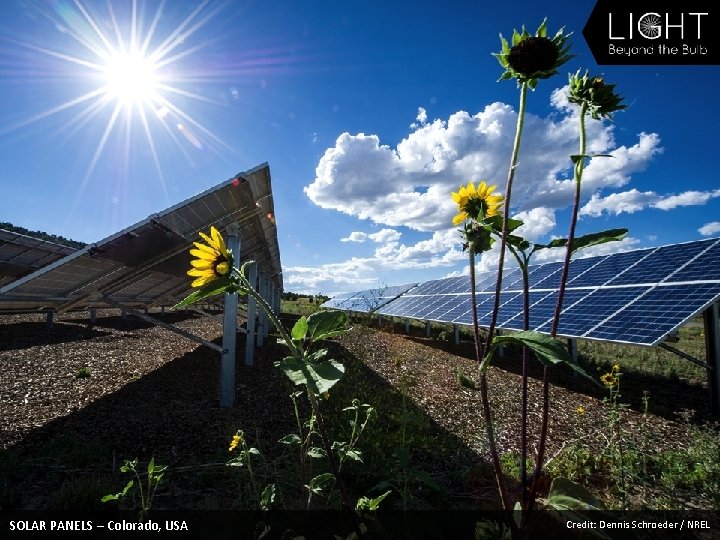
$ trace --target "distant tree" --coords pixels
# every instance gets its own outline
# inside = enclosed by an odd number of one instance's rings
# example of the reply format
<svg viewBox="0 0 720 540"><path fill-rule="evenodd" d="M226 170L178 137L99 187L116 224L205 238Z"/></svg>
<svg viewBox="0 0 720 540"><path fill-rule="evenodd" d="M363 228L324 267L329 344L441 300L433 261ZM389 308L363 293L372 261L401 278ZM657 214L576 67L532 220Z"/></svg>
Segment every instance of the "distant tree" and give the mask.
<svg viewBox="0 0 720 540"><path fill-rule="evenodd" d="M47 233L42 231L31 231L22 227L16 226L8 222L0 222L0 229L4 229L9 231L54 243L78 249L80 249L86 246L86 244L81 242L65 238L65 237Z"/></svg>

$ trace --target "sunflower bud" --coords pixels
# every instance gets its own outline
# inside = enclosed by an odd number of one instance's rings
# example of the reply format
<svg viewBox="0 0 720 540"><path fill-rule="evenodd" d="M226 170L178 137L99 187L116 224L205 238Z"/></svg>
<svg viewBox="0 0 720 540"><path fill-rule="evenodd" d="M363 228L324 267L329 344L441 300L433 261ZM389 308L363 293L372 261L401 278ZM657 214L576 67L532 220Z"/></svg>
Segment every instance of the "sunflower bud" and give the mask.
<svg viewBox="0 0 720 540"><path fill-rule="evenodd" d="M514 30L512 38L512 47L501 34L501 53L493 53L505 71L499 79L503 80L517 78L518 84L527 83L530 88L534 89L539 78L548 78L557 73L557 69L572 57L568 55L569 47L566 43L570 35L563 34L563 29L559 30L552 39L547 37L546 21L543 21L533 37L523 28L521 34Z"/></svg>
<svg viewBox="0 0 720 540"><path fill-rule="evenodd" d="M612 113L627 108L622 103L623 98L614 92L615 85L610 84L606 84L602 77L588 77L588 72L581 76L579 71L569 76L569 85L568 100L572 103L582 106L585 105L588 111L594 119L605 118L611 118Z"/></svg>

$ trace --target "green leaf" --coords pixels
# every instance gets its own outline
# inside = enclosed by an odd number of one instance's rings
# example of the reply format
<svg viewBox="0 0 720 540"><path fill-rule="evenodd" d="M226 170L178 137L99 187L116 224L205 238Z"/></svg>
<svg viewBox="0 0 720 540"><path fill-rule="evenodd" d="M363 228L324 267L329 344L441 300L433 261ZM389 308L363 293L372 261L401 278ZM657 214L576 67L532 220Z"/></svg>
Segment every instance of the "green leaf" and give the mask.
<svg viewBox="0 0 720 540"><path fill-rule="evenodd" d="M104 496L101 500L101 502L108 502L112 500L118 500L126 496L129 490L134 486L134 481L130 479L122 491L116 494L111 494Z"/></svg>
<svg viewBox="0 0 720 540"><path fill-rule="evenodd" d="M606 508L600 499L595 496L583 486L565 478L559 477L553 480L547 500L547 504L554 509L559 510L605 510Z"/></svg>
<svg viewBox="0 0 720 540"><path fill-rule="evenodd" d="M306 337L308 330L308 323L306 317L302 316L295 324L292 329L291 334L292 339L298 341L302 340Z"/></svg>
<svg viewBox="0 0 720 540"><path fill-rule="evenodd" d="M262 510L269 510L271 506L275 499L276 491L276 486L273 482L273 484L268 484L264 489L261 495L260 504Z"/></svg>
<svg viewBox="0 0 720 540"><path fill-rule="evenodd" d="M512 45L513 47L519 43L521 39L521 34L517 32L518 31L514 29L513 32L512 41Z"/></svg>
<svg viewBox="0 0 720 540"><path fill-rule="evenodd" d="M152 476L155 468L154 456L150 461L147 468L149 477L150 476Z"/></svg>
<svg viewBox="0 0 720 540"><path fill-rule="evenodd" d="M362 463L363 462L362 455L361 451L357 450L350 450L345 453L345 456L355 461L361 462Z"/></svg>
<svg viewBox="0 0 720 540"><path fill-rule="evenodd" d="M307 451L307 455L312 458L323 458L327 455L324 449L317 447L312 447Z"/></svg>
<svg viewBox="0 0 720 540"><path fill-rule="evenodd" d="M310 363L291 357L287 357L276 364L295 385L305 385L316 394L321 394L330 390L340 379L343 375L345 369L343 365L331 359L314 363Z"/></svg>
<svg viewBox="0 0 720 540"><path fill-rule="evenodd" d="M371 499L363 496L359 499L356 505L356 510L359 511L363 510L372 511L376 511L380 504L386 497L392 493L392 490L390 490L375 498Z"/></svg>
<svg viewBox="0 0 720 540"><path fill-rule="evenodd" d="M485 219L485 223L491 226L493 230L498 231L502 231L504 220L503 216L497 215ZM523 225L524 222L522 220L511 218L507 218L508 228L508 232L510 233L514 231L518 228Z"/></svg>
<svg viewBox="0 0 720 540"><path fill-rule="evenodd" d="M320 311L310 315L307 320L308 329L307 333L307 337L312 343L320 340L329 338L346 332L348 319L346 313L341 311Z"/></svg>
<svg viewBox="0 0 720 540"><path fill-rule="evenodd" d="M591 233L573 239L572 254L584 248L614 241L621 241L628 234L628 229L624 228L612 229L595 233ZM558 238L545 245L538 245L538 249L545 247L552 248L567 246L567 238Z"/></svg>
<svg viewBox="0 0 720 540"><path fill-rule="evenodd" d="M236 285L232 281L229 276L223 276L212 281L206 284L197 290L193 292L180 302L174 305L172 309L178 309L189 305L206 298L224 293L232 289L235 289Z"/></svg>
<svg viewBox="0 0 720 540"><path fill-rule="evenodd" d="M570 156L570 158L574 164L576 164L581 161L585 158L604 157L613 157L612 155L608 154L575 154Z"/></svg>
<svg viewBox="0 0 720 540"><path fill-rule="evenodd" d="M546 37L547 35L547 19L544 19L537 31L536 34L539 37Z"/></svg>
<svg viewBox="0 0 720 540"><path fill-rule="evenodd" d="M313 493L317 495L321 495L323 490L330 486L334 480L333 474L328 472L329 473L323 473L313 478L310 482L306 487Z"/></svg>
<svg viewBox="0 0 720 540"><path fill-rule="evenodd" d="M512 334L494 337L492 344L492 348L487 357L483 360L483 364L489 361L489 357L491 357L495 347L501 344L517 344L527 347L531 349L540 362L549 365L554 365L565 364L578 373L602 388L602 386L595 378L591 376L578 364L571 357L563 341L545 334L533 331L524 331Z"/></svg>
<svg viewBox="0 0 720 540"><path fill-rule="evenodd" d="M293 433L285 436L278 441L279 443L289 445L294 445L302 443L300 438L297 434Z"/></svg>
<svg viewBox="0 0 720 540"><path fill-rule="evenodd" d="M247 450L248 454L257 455L261 455L261 453L258 448L252 447Z"/></svg>

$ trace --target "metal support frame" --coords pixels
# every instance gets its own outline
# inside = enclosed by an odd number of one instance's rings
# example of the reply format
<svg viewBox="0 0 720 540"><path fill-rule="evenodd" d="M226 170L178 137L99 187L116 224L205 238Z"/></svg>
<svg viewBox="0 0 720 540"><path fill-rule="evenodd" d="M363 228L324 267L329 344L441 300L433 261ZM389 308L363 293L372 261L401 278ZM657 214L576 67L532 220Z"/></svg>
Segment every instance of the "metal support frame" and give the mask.
<svg viewBox="0 0 720 540"><path fill-rule="evenodd" d="M431 335L431 325L430 321L425 321L426 335L428 337L432 336Z"/></svg>
<svg viewBox="0 0 720 540"><path fill-rule="evenodd" d="M46 326L48 329L52 329L54 324L54 320L55 312L54 310L48 310L47 313L46 322Z"/></svg>
<svg viewBox="0 0 720 540"><path fill-rule="evenodd" d="M498 346L497 350L497 354L500 359L504 358L505 354L505 347L502 343ZM503 332L499 329L495 329L495 334L496 336L500 336Z"/></svg>
<svg viewBox="0 0 720 540"><path fill-rule="evenodd" d="M252 366L254 362L255 339L256 321L256 299L248 294L247 307L247 321L246 328L247 332L245 358L245 365ZM258 265L254 261L248 268L248 281L253 289L257 291L257 279Z"/></svg>
<svg viewBox="0 0 720 540"><path fill-rule="evenodd" d="M109 298L103 298L103 301L113 307L122 309L124 314L126 313L145 321L183 336L190 340L201 344L209 348L218 352L222 352L222 348L216 344L177 327L158 320L153 317L131 308L126 307L119 303Z"/></svg>
<svg viewBox="0 0 720 540"><path fill-rule="evenodd" d="M407 318L405 321L405 333L408 334L410 333L410 322Z"/></svg>
<svg viewBox="0 0 720 540"><path fill-rule="evenodd" d="M96 324L97 320L97 309L95 308L90 308L89 313L90 325L94 326Z"/></svg>
<svg viewBox="0 0 720 540"><path fill-rule="evenodd" d="M459 326L456 324L453 325L454 335L454 344L457 345L460 343L460 339Z"/></svg>
<svg viewBox="0 0 720 540"><path fill-rule="evenodd" d="M226 292L224 299L223 338L221 356L220 407L228 408L233 406L235 394L235 361L238 294ZM234 268L239 268L240 241L238 224L231 224L226 228L227 234L226 245L233 254L237 254L233 262Z"/></svg>

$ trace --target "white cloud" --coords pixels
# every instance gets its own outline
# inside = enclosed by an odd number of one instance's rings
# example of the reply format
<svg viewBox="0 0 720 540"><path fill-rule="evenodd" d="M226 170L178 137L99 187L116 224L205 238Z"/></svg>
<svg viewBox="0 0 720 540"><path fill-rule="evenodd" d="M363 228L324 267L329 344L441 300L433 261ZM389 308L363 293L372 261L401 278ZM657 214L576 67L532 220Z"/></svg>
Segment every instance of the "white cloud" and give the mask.
<svg viewBox="0 0 720 540"><path fill-rule="evenodd" d="M652 191L640 192L636 188L628 191L616 193L603 197L596 193L591 198L581 209L580 215L599 216L604 213L618 215L622 213L634 213L649 207L668 211L681 206L692 206L703 205L713 198L720 197L720 189L709 191L689 191L674 195L660 195Z"/></svg>
<svg viewBox="0 0 720 540"><path fill-rule="evenodd" d="M426 124L427 120L427 111L422 107L418 107L418 113L416 117L416 122L412 123L410 126L411 129L416 129Z"/></svg>
<svg viewBox="0 0 720 540"><path fill-rule="evenodd" d="M710 222L704 225L698 229L699 233L704 236L710 236L720 232L720 222L716 221L714 222Z"/></svg>
<svg viewBox="0 0 720 540"><path fill-rule="evenodd" d="M358 242L360 243L365 242L368 236L365 232L352 231L348 237L341 238L340 242Z"/></svg>
<svg viewBox="0 0 720 540"><path fill-rule="evenodd" d="M448 194L470 180L485 180L503 187L518 114L510 106L502 103L493 103L475 115L462 111L454 113L446 120L436 119L428 122L426 111L419 107L417 121L423 121L394 148L382 144L377 135L343 133L319 160L314 181L304 191L315 204L391 227L405 226L420 231L434 232L446 229L457 209ZM527 113L513 196L514 211L528 211L539 206L551 210L565 207L571 204L574 186L571 176L571 162L568 156L577 152L577 121L575 109L565 108L557 92L552 101L558 112L545 118ZM589 153L610 153L612 158L592 158L585 169L584 190L586 199L603 188L623 186L629 182L631 174L644 169L660 150L658 134L640 133L634 145L615 145L613 124L591 120L587 122Z"/></svg>

